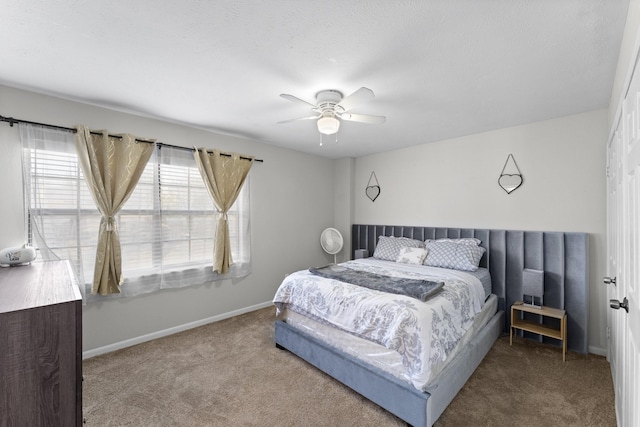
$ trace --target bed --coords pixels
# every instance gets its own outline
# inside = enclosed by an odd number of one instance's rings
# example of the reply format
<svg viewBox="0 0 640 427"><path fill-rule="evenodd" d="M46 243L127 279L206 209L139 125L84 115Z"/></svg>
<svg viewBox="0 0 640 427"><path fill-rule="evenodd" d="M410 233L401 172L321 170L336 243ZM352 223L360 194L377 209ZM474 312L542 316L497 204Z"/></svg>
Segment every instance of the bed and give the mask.
<svg viewBox="0 0 640 427"><path fill-rule="evenodd" d="M526 268L545 271L545 305L566 309L568 314L568 349L587 353L588 281L588 234L578 233L368 225L352 225L352 255L357 250L365 250L376 258L357 259L341 264L339 269L347 269L371 276L392 277L392 281L419 281L445 284L433 292L416 295L386 294L350 283L339 283L342 279L319 277L319 273L305 270L293 274L284 280L274 298L279 315L275 325L276 346L290 351L397 416L413 426L431 426L473 373L500 334L509 330L509 317L504 314L508 307L522 296L522 271ZM452 241L457 245L475 240L477 247L468 258L477 264L477 271L464 265L422 267L424 260L396 259L397 254L383 252L389 241L418 246L420 242L440 243ZM411 334L376 330L370 323L385 319L410 318L412 327ZM367 307L370 299L372 304L383 301L383 308L368 307L369 315L349 315L355 305ZM451 304L466 307L464 312L453 315L442 308L442 301L459 301L465 302ZM401 254L410 257L426 255L418 249L403 249ZM525 332L525 337L558 345L553 340ZM419 306L409 315L392 304ZM436 311L447 318L446 328L434 321ZM329 294L320 295L318 289L331 282ZM339 318L324 318L330 312L338 312ZM434 254L439 246L430 246L425 252ZM345 293L350 288L355 288L355 295ZM290 299L297 292L300 300ZM377 309L382 315L371 316ZM439 325L434 328L418 325Z"/></svg>

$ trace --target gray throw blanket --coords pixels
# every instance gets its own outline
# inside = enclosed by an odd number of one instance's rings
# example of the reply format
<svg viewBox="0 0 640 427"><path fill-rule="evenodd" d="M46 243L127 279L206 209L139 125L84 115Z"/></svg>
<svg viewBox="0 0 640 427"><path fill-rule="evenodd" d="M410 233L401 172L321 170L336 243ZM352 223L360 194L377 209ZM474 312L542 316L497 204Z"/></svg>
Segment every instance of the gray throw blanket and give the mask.
<svg viewBox="0 0 640 427"><path fill-rule="evenodd" d="M324 267L308 269L312 274L331 279L333 279L379 291L409 296L420 300L425 301L439 291L444 286L444 282L436 282L424 280L385 276L369 272L351 269L343 266L333 264Z"/></svg>

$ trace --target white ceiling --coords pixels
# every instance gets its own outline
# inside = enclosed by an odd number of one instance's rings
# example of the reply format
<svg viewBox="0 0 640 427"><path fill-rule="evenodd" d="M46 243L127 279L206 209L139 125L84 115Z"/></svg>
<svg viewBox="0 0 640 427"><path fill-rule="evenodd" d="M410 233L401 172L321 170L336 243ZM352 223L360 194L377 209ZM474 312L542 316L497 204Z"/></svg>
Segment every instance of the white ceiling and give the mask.
<svg viewBox="0 0 640 427"><path fill-rule="evenodd" d="M629 0L313 0L172 0L0 0L0 84L23 88L124 111L214 130L331 158L355 157L608 107ZM275 122L306 115L311 111L278 96L284 92L314 103L316 92L333 88L347 95L363 86L373 89L377 99L354 108L352 112L387 116L387 122L377 126L343 121L337 138L326 137L323 147L313 120L281 124ZM0 111L0 115L11 116L12 111Z"/></svg>

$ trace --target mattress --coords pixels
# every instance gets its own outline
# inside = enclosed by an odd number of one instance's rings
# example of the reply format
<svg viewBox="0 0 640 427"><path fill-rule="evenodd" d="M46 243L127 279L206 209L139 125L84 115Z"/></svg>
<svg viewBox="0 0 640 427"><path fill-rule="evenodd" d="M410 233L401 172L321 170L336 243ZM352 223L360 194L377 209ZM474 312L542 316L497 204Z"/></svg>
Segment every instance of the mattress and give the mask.
<svg viewBox="0 0 640 427"><path fill-rule="evenodd" d="M479 279L482 285L483 289L485 293L485 299L488 298L492 291L492 286L491 277L488 269L482 267L477 270L473 272L465 272Z"/></svg>
<svg viewBox="0 0 640 427"><path fill-rule="evenodd" d="M445 283L442 293L423 303L412 298L372 291L345 283L313 276L307 271L296 272L284 280L274 298L281 319L285 320L290 326L298 328L346 352L364 360L397 377L411 382L419 391L429 387L447 362L451 360L473 333L484 325L496 311L497 297L485 298L481 279L466 272L414 265L399 265L393 262L369 259L346 262L351 268L382 269L391 274L429 277L429 281L440 277ZM411 319L409 332L394 329L406 319Z"/></svg>
<svg viewBox="0 0 640 427"><path fill-rule="evenodd" d="M334 347L342 350L356 358L365 361L391 375L406 382L411 383L410 377L399 353L368 340L342 331L290 310L284 310L279 315L280 319L286 321L289 325L306 333ZM450 354L446 361L432 368L432 375L429 381L419 385L419 390L426 391L439 381L439 375L446 366L448 361L452 360L458 354L477 332L484 327L497 311L498 299L496 295L491 294L488 298L480 313L476 316L471 327L465 334Z"/></svg>

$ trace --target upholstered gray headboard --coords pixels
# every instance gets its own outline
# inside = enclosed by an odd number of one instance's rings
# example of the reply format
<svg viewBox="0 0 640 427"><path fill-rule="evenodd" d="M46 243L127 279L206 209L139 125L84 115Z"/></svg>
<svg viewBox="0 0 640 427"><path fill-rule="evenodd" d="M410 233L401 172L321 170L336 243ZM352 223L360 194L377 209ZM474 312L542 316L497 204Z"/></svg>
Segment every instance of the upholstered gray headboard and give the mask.
<svg viewBox="0 0 640 427"><path fill-rule="evenodd" d="M411 226L365 225L353 224L352 229L352 258L356 249L367 249L369 256L373 255L379 236L407 237L420 240L446 238L474 237L480 239L486 251L479 265L488 268L492 278L493 293L499 297L499 310L505 310L505 332L509 331L510 321L509 309L514 302L522 299L522 271L526 268L544 271L544 304L551 307L566 309L567 315L567 346L571 350L587 354L588 349L589 266L588 261L589 251L588 234L573 232L551 232L450 228ZM551 343L558 343L554 340L527 333L528 337ZM556 319L544 319L545 323L553 324Z"/></svg>

